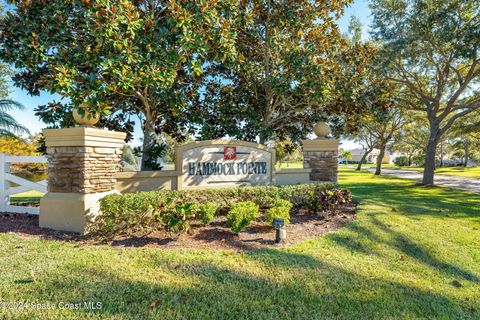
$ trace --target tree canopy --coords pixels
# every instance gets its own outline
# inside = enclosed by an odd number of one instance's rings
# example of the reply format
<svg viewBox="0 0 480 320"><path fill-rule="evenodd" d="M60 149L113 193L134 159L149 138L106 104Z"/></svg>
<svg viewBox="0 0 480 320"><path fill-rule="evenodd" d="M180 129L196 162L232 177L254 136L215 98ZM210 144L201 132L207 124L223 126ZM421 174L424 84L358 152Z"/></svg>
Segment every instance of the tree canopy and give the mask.
<svg viewBox="0 0 480 320"><path fill-rule="evenodd" d="M355 95L349 90L343 91L338 82L345 77L351 76L351 81L364 81L364 71L373 51L371 47L360 44L351 44L339 32L335 21L343 12L343 7L351 1L341 1L315 2L303 0L281 1L244 1L243 6L243 14L245 18L237 28L237 37L235 43L237 60L212 63L206 67L200 89L200 93L190 116L197 124L200 137L206 139L218 138L226 135L249 141L258 139L262 143L271 138L284 139L288 137L293 142L297 142L311 132L314 124L320 120L335 119L362 113L365 109L358 105L344 103L338 99L333 103L334 97Z"/></svg>
<svg viewBox="0 0 480 320"><path fill-rule="evenodd" d="M223 60L235 55L235 33L231 25L235 24L237 2L232 0L214 1L152 1L100 0L94 1L54 0L50 1L9 1L15 6L15 10L7 12L1 23L0 56L3 60L13 64L19 71L14 77L15 84L33 94L39 94L42 89L69 98L75 108L81 107L93 112L107 113L111 110L126 110L138 113L141 118L144 132L144 152L156 143L156 132L164 131L175 133L184 114L182 110L184 97L188 92L188 86L178 86L184 78L199 76L206 60Z"/></svg>
<svg viewBox="0 0 480 320"><path fill-rule="evenodd" d="M478 58L480 47L480 7L477 0L454 0L450 1L428 0L374 0L371 5L373 16L373 38L382 44L382 55L389 67L385 69L389 78L402 86L399 97L409 109L422 112L428 120L430 132L427 144L425 148L426 156L423 184L433 184L436 148L441 138L459 118L469 115L480 107L480 67Z"/></svg>

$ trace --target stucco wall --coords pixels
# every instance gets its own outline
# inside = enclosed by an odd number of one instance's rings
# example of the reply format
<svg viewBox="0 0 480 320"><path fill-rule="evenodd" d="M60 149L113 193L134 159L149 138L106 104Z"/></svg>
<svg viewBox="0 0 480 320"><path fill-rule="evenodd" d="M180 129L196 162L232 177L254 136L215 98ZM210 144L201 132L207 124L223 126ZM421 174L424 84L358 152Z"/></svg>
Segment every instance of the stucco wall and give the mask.
<svg viewBox="0 0 480 320"><path fill-rule="evenodd" d="M128 172L119 172L115 174L116 181L116 190L122 193L130 193L140 191L150 191L167 189L168 190L177 190L177 180L180 174L179 172L172 170L167 170L165 171L150 171Z"/></svg>
<svg viewBox="0 0 480 320"><path fill-rule="evenodd" d="M276 176L276 185L287 185L303 183L310 183L310 175L311 169L293 168L287 168L285 169L277 169L275 174Z"/></svg>

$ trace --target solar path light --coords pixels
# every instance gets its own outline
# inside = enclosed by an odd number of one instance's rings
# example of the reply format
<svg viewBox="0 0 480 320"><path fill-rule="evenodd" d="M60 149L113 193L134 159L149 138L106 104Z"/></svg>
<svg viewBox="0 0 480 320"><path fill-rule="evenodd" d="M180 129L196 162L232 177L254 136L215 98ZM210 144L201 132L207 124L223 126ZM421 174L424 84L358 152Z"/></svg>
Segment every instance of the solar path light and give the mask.
<svg viewBox="0 0 480 320"><path fill-rule="evenodd" d="M275 243L280 243L280 242L285 240L286 238L285 222L284 218L274 218L272 224L276 231Z"/></svg>

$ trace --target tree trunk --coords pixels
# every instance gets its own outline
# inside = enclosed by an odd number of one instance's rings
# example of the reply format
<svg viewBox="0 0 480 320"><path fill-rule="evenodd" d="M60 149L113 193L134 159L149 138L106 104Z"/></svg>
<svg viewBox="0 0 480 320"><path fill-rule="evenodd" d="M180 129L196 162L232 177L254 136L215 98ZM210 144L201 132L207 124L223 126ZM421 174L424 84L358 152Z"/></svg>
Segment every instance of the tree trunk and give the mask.
<svg viewBox="0 0 480 320"><path fill-rule="evenodd" d="M379 175L381 174L381 170L383 159L385 154L386 144L384 143L382 143L380 147L380 151L378 157L377 155L376 168L375 175Z"/></svg>
<svg viewBox="0 0 480 320"><path fill-rule="evenodd" d="M259 135L259 144L260 144L264 145L266 141L266 134L262 132Z"/></svg>
<svg viewBox="0 0 480 320"><path fill-rule="evenodd" d="M149 119L146 119L143 127L144 139L143 137L142 155L141 170L144 171L152 170L151 164L150 166L149 164L150 160L151 160L148 154L148 150L152 147L157 143L157 138L153 122Z"/></svg>
<svg viewBox="0 0 480 320"><path fill-rule="evenodd" d="M270 8L271 4L269 0L267 3L267 11L268 13L264 24L265 32L265 43L264 50L263 65L265 73L265 88L264 86L265 94L265 103L262 122L262 129L267 129L270 124L273 112L272 107L273 97L271 75L271 65L270 42L270 34L269 30L270 14ZM265 144L268 137L265 131L261 131L259 138L259 144Z"/></svg>
<svg viewBox="0 0 480 320"><path fill-rule="evenodd" d="M432 185L434 182L435 158L437 145L438 145L439 135L438 130L438 126L434 126L430 125L430 135L427 146L426 153L424 172L423 177L422 184L427 185Z"/></svg>
<svg viewBox="0 0 480 320"><path fill-rule="evenodd" d="M412 165L412 160L413 154L409 154L408 157L408 166L411 167Z"/></svg>
<svg viewBox="0 0 480 320"><path fill-rule="evenodd" d="M367 157L370 153L373 150L369 149L371 150L366 150L357 166L356 171L360 171L363 163L365 162Z"/></svg>
<svg viewBox="0 0 480 320"><path fill-rule="evenodd" d="M464 143L465 160L464 167L467 167L468 166L469 154L469 146L467 142Z"/></svg>
<svg viewBox="0 0 480 320"><path fill-rule="evenodd" d="M440 167L443 167L444 166L443 157L444 159L443 147L443 143L440 143Z"/></svg>

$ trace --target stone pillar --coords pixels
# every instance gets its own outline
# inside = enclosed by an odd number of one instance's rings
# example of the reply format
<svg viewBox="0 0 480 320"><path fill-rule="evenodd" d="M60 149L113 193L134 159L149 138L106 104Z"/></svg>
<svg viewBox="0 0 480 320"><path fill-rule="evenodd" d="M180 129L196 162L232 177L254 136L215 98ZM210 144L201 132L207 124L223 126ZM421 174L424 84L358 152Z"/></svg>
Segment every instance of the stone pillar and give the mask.
<svg viewBox="0 0 480 320"><path fill-rule="evenodd" d="M98 200L108 194L116 192L115 188L116 180L114 175L120 168L121 155L126 133L96 129L92 127L79 127L56 129L48 129L44 130L45 141L47 149L48 169L48 193L40 200L40 210L39 223L41 227L64 231L71 231L85 234L87 225L99 214L99 205Z"/></svg>
<svg viewBox="0 0 480 320"><path fill-rule="evenodd" d="M304 163L303 167L307 169L311 169L310 176L310 182L331 182L338 183L338 152L339 142L338 140L328 139L329 129L327 124L320 122L315 127L315 134L317 135L317 139L313 140L302 140L303 147Z"/></svg>

